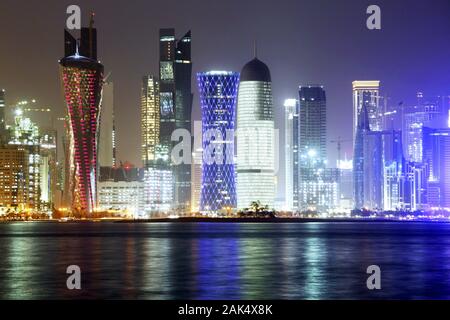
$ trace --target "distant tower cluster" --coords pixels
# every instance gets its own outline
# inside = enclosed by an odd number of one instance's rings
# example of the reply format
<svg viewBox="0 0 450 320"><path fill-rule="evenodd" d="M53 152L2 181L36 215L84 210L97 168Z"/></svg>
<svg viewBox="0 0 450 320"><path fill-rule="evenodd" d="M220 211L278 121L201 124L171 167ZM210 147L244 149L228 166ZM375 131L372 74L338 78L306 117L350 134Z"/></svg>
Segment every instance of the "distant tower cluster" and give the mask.
<svg viewBox="0 0 450 320"><path fill-rule="evenodd" d="M73 210L90 217L97 205L98 155L97 151L98 147L100 106L103 81L103 65L97 61L97 47L96 30L92 26L92 15L90 27L81 29L81 36L79 44L75 38L65 29L65 56L60 60L62 80L69 118L70 127L69 132L69 176L65 177L69 180L69 191L72 198L71 205Z"/></svg>
<svg viewBox="0 0 450 320"><path fill-rule="evenodd" d="M199 88L201 109L202 113L202 145L203 153L202 176L202 181L200 201L200 212L217 214L220 213L226 213L236 208L237 203L236 194L236 182L234 158L234 135L236 116L236 104L239 81L239 73L226 71L211 71L196 74Z"/></svg>
<svg viewBox="0 0 450 320"><path fill-rule="evenodd" d="M448 135L447 129L449 97L425 97L420 91L417 95L417 104L413 106L406 106L401 102L397 107L386 109L386 99L383 113L380 109L379 81L354 81L353 85L354 101L354 109L357 119L355 123L353 173L354 208L356 213L367 211L373 212L394 211L440 210L449 208L447 192L448 188L446 174L450 161L447 153Z"/></svg>

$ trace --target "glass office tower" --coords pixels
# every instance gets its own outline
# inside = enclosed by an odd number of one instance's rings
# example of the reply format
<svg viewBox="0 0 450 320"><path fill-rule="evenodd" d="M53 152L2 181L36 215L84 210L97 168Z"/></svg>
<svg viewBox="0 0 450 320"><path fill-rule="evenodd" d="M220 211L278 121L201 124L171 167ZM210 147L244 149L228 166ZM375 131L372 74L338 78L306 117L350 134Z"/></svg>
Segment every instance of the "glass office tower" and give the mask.
<svg viewBox="0 0 450 320"><path fill-rule="evenodd" d="M167 150L167 158L165 170L170 170L173 174L174 182L174 196L173 207L181 208L187 211L190 209L191 195L191 163L184 163L174 165L171 160L171 152L173 147L176 142L171 141L172 133L177 129L182 129L191 130L191 123L192 103L193 97L191 85L192 68L191 53L191 32L189 31L178 41L175 36L175 31L172 27L167 29L160 29L160 70L159 74L160 88L160 134L159 138L162 149Z"/></svg>

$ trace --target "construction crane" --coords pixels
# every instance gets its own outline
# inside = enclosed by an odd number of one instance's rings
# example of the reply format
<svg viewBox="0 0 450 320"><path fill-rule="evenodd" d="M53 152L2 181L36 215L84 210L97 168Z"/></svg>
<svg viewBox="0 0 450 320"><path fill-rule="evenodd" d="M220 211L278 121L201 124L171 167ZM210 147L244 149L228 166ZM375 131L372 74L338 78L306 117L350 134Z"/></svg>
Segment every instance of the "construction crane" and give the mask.
<svg viewBox="0 0 450 320"><path fill-rule="evenodd" d="M331 143L335 143L337 144L338 158L338 165L342 164L341 163L341 157L342 143L350 142L354 141L350 139L346 140L342 140L342 139L339 135L337 139L338 140L330 140Z"/></svg>

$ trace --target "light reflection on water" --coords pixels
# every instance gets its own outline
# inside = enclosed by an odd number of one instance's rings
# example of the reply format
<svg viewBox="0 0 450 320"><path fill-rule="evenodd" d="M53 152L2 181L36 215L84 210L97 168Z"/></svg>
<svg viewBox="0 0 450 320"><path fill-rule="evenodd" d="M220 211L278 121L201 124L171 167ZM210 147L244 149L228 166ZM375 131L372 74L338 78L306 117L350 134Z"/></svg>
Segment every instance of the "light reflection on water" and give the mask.
<svg viewBox="0 0 450 320"><path fill-rule="evenodd" d="M304 223L300 224L216 223L141 223L137 224L117 223L26 223L0 224L0 299L48 299L71 298L142 299L353 299L404 298L421 299L425 298L450 299L450 224L436 223L373 223ZM366 287L366 267L372 264L380 265L382 272L382 291L369 291ZM82 271L82 291L66 290L66 267L72 264L79 265Z"/></svg>

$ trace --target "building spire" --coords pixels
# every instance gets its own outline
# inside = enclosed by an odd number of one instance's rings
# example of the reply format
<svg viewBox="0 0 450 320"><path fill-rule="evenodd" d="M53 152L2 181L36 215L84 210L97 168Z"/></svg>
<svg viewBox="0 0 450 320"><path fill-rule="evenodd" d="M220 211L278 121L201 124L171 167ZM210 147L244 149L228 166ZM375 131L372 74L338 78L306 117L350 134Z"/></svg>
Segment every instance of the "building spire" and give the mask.
<svg viewBox="0 0 450 320"><path fill-rule="evenodd" d="M78 57L79 57L79 44L77 40L76 43L76 47L75 56Z"/></svg>
<svg viewBox="0 0 450 320"><path fill-rule="evenodd" d="M257 59L257 41L258 40L254 39L254 58Z"/></svg>

